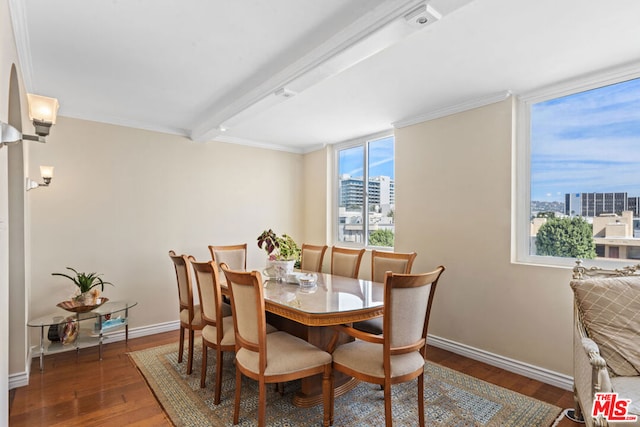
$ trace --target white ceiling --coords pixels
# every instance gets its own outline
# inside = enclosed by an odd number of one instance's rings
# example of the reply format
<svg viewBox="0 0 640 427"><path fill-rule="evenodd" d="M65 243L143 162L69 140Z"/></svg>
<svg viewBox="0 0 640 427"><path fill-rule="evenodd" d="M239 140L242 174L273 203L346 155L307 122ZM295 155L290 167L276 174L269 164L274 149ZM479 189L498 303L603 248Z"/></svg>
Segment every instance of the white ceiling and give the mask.
<svg viewBox="0 0 640 427"><path fill-rule="evenodd" d="M392 43L379 28L410 31L402 16L422 3L416 0L105 0L9 0L27 91L60 99L60 115L185 135L197 141L218 140L303 152L328 144L372 134L431 112L502 96L508 91L519 94L560 81L622 65L640 63L640 0L597 1L593 0L431 0L429 4L442 18ZM330 68L331 62L366 43L379 51L349 67ZM290 98L276 97L273 93L283 87L298 93Z"/></svg>

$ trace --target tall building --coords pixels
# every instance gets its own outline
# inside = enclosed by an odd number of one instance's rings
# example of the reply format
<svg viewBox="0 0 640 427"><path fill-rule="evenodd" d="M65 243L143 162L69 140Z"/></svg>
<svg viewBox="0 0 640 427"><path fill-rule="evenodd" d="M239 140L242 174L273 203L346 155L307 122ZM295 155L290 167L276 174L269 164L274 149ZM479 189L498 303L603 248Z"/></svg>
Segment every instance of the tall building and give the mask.
<svg viewBox="0 0 640 427"><path fill-rule="evenodd" d="M571 216L596 217L604 213L616 213L620 214L624 211L628 210L628 198L626 192L618 192L616 193L569 193L565 194L565 214Z"/></svg>
<svg viewBox="0 0 640 427"><path fill-rule="evenodd" d="M351 208L360 208L364 203L364 189L362 177L352 177L348 175L342 175L339 181L339 206L344 207L348 210ZM387 176L369 177L368 194L369 192L369 205L386 206L390 206L395 204L395 185L394 180Z"/></svg>

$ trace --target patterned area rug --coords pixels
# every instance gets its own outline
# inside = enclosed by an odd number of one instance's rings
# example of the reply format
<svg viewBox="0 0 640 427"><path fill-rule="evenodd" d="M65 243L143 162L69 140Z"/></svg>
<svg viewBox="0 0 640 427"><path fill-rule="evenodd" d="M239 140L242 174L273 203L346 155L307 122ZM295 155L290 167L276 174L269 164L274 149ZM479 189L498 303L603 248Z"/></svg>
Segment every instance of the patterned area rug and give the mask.
<svg viewBox="0 0 640 427"><path fill-rule="evenodd" d="M428 361L425 367L425 398L426 422L428 426L451 426L550 427L560 412L560 408L488 383ZM150 387L172 421L177 426L232 426L235 372L232 353L225 353L221 404L213 405L212 381L215 364L215 351L209 351L209 357L206 388L200 389L201 346L198 342L194 353L193 373L186 376L186 351L183 363L177 364L177 343L130 353L131 358L144 376ZM356 388L335 399L334 426L373 426L384 425L384 411L383 392L375 385L360 382ZM296 381L285 384L285 392L283 397L268 386L267 410L267 425L271 427L322 426L322 404L312 408L298 408L291 403L293 394L299 385ZM417 426L417 384L415 380L392 386L392 402L394 426ZM240 426L255 426L257 418L257 383L243 377Z"/></svg>

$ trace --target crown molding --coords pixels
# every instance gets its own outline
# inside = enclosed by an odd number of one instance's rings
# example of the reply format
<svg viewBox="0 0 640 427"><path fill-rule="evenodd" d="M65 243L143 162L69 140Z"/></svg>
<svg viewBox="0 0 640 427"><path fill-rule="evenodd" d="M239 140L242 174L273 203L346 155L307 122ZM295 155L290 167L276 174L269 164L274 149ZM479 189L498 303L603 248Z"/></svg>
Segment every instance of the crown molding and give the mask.
<svg viewBox="0 0 640 427"><path fill-rule="evenodd" d="M189 132L186 129L168 126L159 126L155 124L128 119L127 118L104 115L95 115L87 114L86 112L70 111L65 110L64 117L95 122L100 123L131 128L156 132L187 137L189 136Z"/></svg>
<svg viewBox="0 0 640 427"><path fill-rule="evenodd" d="M271 143L260 141L241 138L225 135L220 135L215 138L215 141L246 146L257 148L260 148L278 151L288 152L296 154L304 154L305 150L301 147L295 147Z"/></svg>
<svg viewBox="0 0 640 427"><path fill-rule="evenodd" d="M19 65L20 67L24 85L27 93L34 93L33 68L31 58L29 34L27 26L26 11L25 1L21 0L9 0L9 7L14 36L17 52Z"/></svg>
<svg viewBox="0 0 640 427"><path fill-rule="evenodd" d="M454 114L481 107L505 100L513 94L509 90L492 94L479 98L472 99L461 103L439 109L417 116L397 121L392 123L393 128L401 128L427 121L448 116Z"/></svg>

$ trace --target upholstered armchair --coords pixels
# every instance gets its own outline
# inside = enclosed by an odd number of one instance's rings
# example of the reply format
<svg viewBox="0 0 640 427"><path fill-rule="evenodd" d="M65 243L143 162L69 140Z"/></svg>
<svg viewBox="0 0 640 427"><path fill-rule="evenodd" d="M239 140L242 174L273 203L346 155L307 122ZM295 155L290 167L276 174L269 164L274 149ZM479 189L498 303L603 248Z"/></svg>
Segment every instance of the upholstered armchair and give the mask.
<svg viewBox="0 0 640 427"><path fill-rule="evenodd" d="M568 412L568 416L573 419L583 419L588 427L619 426L640 426L640 274L635 274L640 265L616 270L607 270L596 268L587 269L578 261L570 284L574 294L574 397L576 404L575 413ZM638 417L635 422L622 422L609 420L600 412L595 418L592 413L596 393L613 393L618 393L617 400L630 399L627 407L628 415Z"/></svg>

